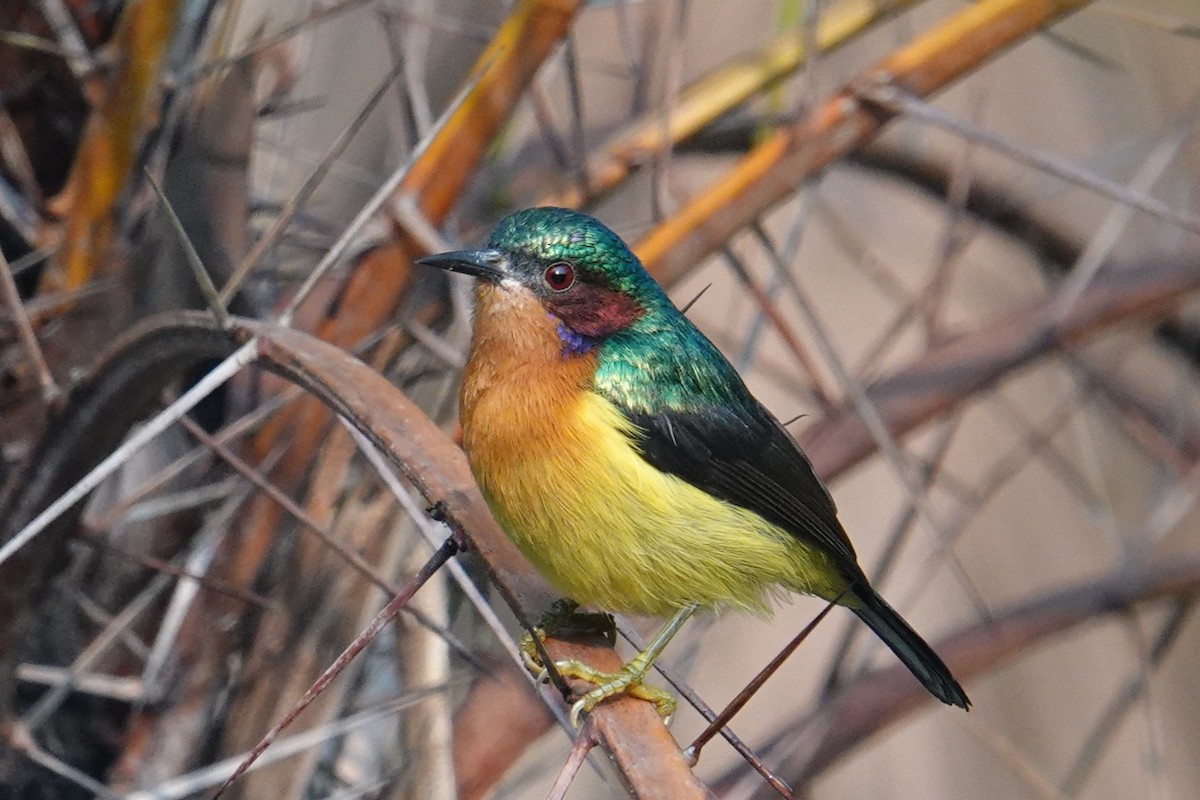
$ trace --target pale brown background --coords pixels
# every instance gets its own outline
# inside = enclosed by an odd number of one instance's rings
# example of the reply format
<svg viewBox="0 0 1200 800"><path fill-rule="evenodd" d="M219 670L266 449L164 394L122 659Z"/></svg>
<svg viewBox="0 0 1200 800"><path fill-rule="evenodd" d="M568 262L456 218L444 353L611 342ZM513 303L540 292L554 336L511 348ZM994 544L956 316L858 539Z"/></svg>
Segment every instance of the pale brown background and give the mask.
<svg viewBox="0 0 1200 800"><path fill-rule="evenodd" d="M1139 669L1133 627L1112 619L1068 635L967 686L976 707L970 715L931 705L840 764L812 788L817 798L1015 798L1049 796L1113 692ZM1121 19L1119 9L1166 14L1200 26L1200 4L1186 0L1147 2L1100 2L997 60L936 99L937 106L1024 145L1034 146L1120 182L1128 181L1167 128L1200 93L1200 42ZM973 519L953 550L989 608L999 609L1054 587L1100 574L1127 559L1171 549L1195 551L1199 518L1191 508L1151 541L1146 522L1173 484L1148 456L1117 431L1107 411L1087 406L1054 437L1055 446L1084 477L1097 505L1088 508L1046 460L1034 459ZM299 43L297 97L320 97L323 105L310 113L263 125L255 170L257 195L286 198L391 61L377 18L352 13ZM1125 718L1110 750L1082 793L1088 798L1195 797L1200 791L1200 630L1193 621L1152 681L1149 698ZM914 292L934 269L947 223L945 208L852 169L834 169L812 191ZM695 624L667 652L711 704L721 705L820 608L816 602L798 598L769 621L736 616ZM891 319L896 304L876 290L833 243L820 214L813 214L795 268L846 364L857 364ZM971 328L982 320L1047 295L1047 281L1021 248L984 232L977 236L956 267L941 317L950 330ZM928 561L937 540L929 524L919 523L884 594L931 640L977 617L971 599L943 561ZM775 29L776 3L707 1L686 4L686 43L677 53L685 79L768 39ZM836 614L733 723L751 745L811 703L834 645L851 616ZM1086 242L1115 204L976 148L971 168L1029 201L1038 214ZM583 13L574 28L584 76L587 134L593 143L628 115L630 82L594 67L619 60L614 6L599 4ZM405 150L393 103L353 144L322 191L316 211L328 220L348 220ZM876 456L831 487L865 564L871 564L906 499L894 469ZM712 260L673 292L679 304L713 282L690 316L733 357L739 355L755 310L720 260ZM790 86L781 99L786 111L808 90L823 97L854 73L963 5L936 0L820 62L813 90ZM1022 429L985 402L968 408L944 463L946 471L969 484L1020 438ZM1137 332L1099 342L1088 351L1115 369L1137 341L1136 358L1121 367L1196 413L1196 377ZM817 410L797 388L800 377L769 332L745 373L752 388L783 419ZM1053 359L1021 373L996 389L1027 419L1036 420L1073 391L1072 373ZM439 109L479 46L448 34L430 39L427 73L419 77ZM542 798L568 747L567 737L555 733L527 757L495 796ZM642 178L597 210L605 221L634 240L651 223L650 182ZM1178 230L1136 216L1115 247L1118 258L1176 248L1188 242ZM1200 150L1193 140L1152 192L1177 208L1193 208ZM678 194L688 195L719 175L729 162L717 156L675 158L670 172ZM911 122L890 128L890 139L960 159L967 150L959 139ZM535 124L525 107L487 180L504 187L507 164L538 143ZM407 8L467 18L485 34L503 14L499 4L412 2ZM268 31L303 12L307 3L260 0L261 11L247 2L240 26L245 37L265 18ZM540 78L562 130L567 130L562 59L555 59ZM911 332L902 337L878 372L884 373L919 354L923 341ZM673 25L678 5L630 4L631 18ZM720 742L706 751L700 775L717 776L737 758ZM570 798L610 796L594 772L584 771ZM958 508L950 493L935 489L927 500L934 515L948 521ZM797 212L794 201L774 214L768 225L782 240ZM765 283L770 271L751 241L735 244ZM700 729L696 716L681 712L674 729L682 742ZM864 638L855 655L882 664L892 656ZM649 96L660 101L670 69L659 62ZM812 338L787 299L779 301L801 331ZM304 270L310 256L297 252L289 267ZM1075 43L1106 60L1101 64L1070 48ZM906 443L924 453L930 435ZM528 199L537 187L506 187ZM1048 783L1017 775L1026 767Z"/></svg>

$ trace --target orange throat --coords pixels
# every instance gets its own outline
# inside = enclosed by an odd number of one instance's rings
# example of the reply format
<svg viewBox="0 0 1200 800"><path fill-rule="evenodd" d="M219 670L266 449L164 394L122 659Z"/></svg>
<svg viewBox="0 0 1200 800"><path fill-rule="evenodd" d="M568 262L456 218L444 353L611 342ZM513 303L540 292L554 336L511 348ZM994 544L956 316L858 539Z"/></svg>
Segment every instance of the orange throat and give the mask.
<svg viewBox="0 0 1200 800"><path fill-rule="evenodd" d="M564 357L556 322L533 293L521 287L507 287L481 283L476 294L476 316L470 353L461 391L461 416L464 446L481 487L488 493L488 477L506 474L509 467L557 450L564 445L562 425L582 392L590 388L596 362L594 354Z"/></svg>

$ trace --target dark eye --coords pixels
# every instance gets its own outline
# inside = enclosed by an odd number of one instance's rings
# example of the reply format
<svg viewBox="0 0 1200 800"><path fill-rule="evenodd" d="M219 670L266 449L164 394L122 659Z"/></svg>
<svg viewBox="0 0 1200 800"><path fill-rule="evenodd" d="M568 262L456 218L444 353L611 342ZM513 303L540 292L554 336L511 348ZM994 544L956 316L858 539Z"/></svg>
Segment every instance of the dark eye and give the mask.
<svg viewBox="0 0 1200 800"><path fill-rule="evenodd" d="M567 262L556 262L546 269L543 275L544 282L550 289L556 292L563 292L570 288L575 280L575 268Z"/></svg>

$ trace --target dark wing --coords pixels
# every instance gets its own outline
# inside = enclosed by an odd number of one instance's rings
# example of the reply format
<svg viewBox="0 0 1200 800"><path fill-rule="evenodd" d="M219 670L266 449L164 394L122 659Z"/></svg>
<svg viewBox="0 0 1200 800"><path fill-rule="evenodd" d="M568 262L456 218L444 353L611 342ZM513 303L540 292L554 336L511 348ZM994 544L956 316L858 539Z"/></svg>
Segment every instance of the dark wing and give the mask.
<svg viewBox="0 0 1200 800"><path fill-rule="evenodd" d="M637 444L643 457L656 468L677 476L719 498L752 511L795 535L798 539L829 554L849 577L859 573L855 552L836 515L835 503L802 451L780 424L752 398L753 408L711 405L700 411L685 412L669 410L653 414L639 413L622 408L623 413L644 432Z"/></svg>

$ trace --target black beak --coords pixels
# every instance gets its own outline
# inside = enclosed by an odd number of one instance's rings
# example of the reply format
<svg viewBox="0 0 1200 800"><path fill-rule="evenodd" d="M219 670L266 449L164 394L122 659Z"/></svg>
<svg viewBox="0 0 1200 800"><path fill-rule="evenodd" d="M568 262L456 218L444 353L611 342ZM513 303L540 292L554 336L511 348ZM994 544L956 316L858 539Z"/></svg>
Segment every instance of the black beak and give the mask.
<svg viewBox="0 0 1200 800"><path fill-rule="evenodd" d="M501 251L490 249L456 251L437 254L418 259L416 263L474 276L495 283L508 276L508 259Z"/></svg>

